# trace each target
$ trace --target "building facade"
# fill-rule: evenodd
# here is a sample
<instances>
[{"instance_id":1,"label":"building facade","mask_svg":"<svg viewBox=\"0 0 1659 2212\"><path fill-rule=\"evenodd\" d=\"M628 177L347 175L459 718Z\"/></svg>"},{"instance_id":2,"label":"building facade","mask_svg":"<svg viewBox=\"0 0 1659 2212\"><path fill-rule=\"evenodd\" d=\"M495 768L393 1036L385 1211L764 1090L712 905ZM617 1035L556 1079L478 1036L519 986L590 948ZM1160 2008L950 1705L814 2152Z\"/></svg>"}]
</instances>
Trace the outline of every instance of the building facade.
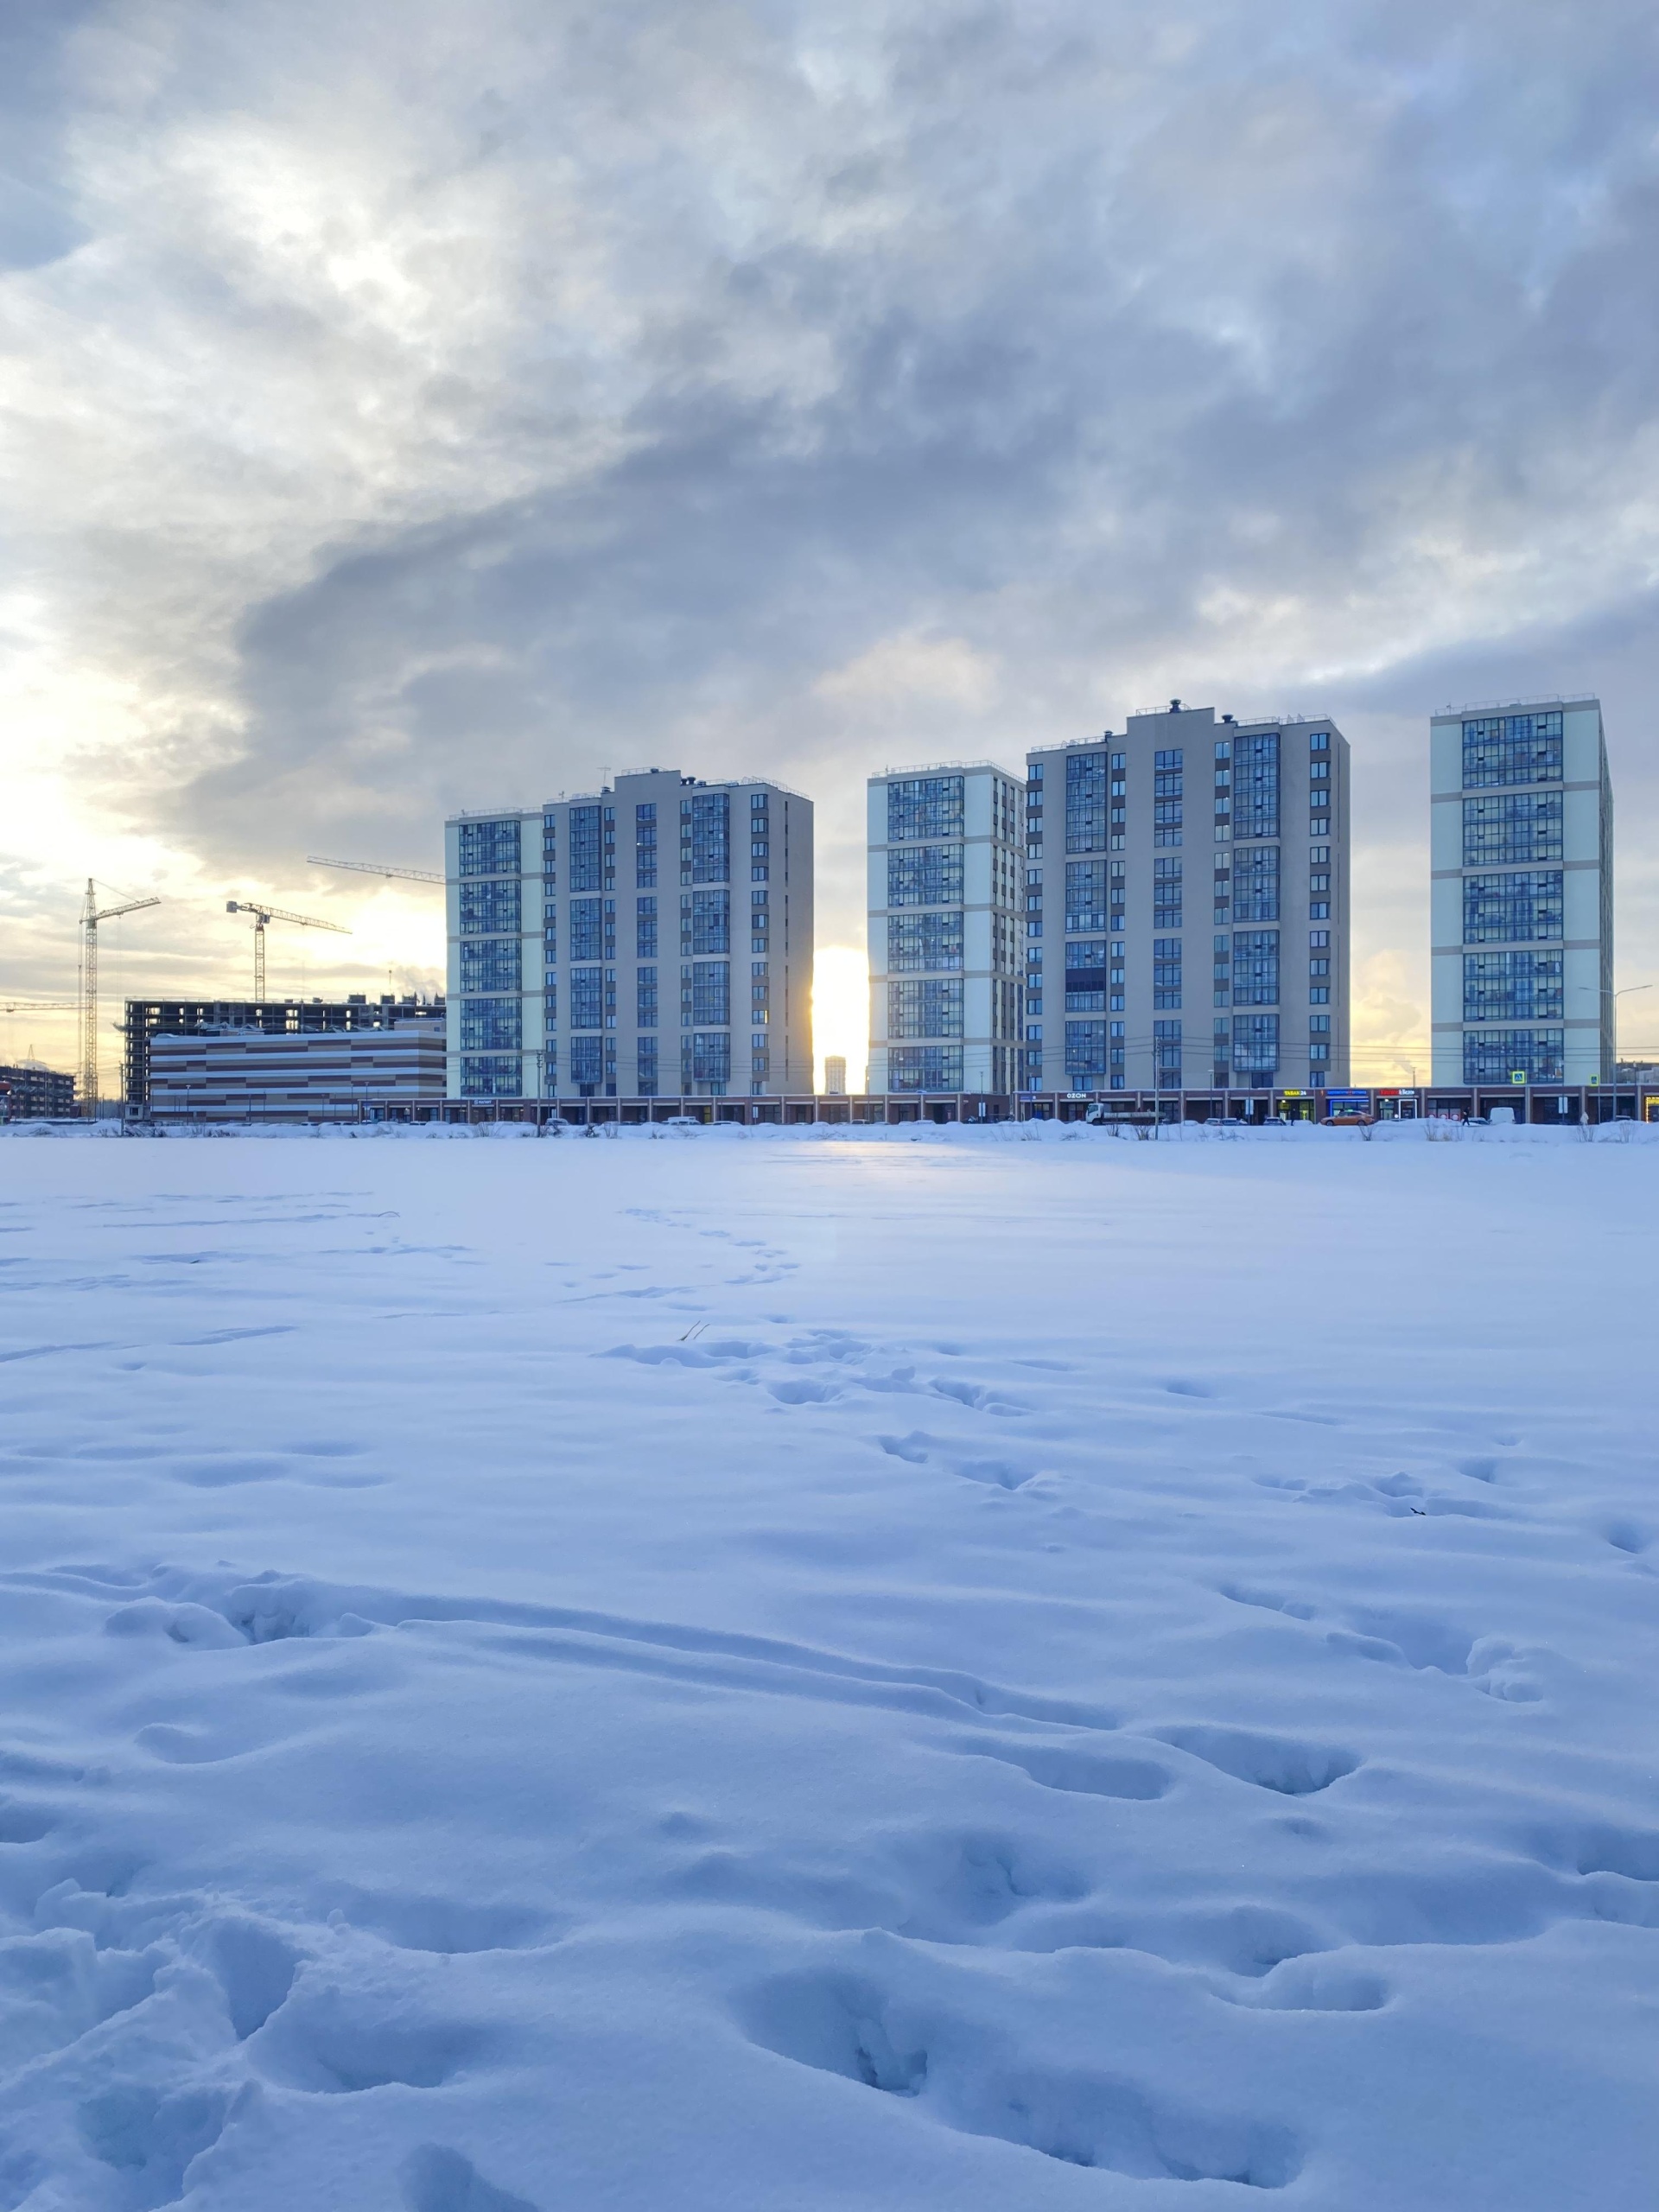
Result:
<instances>
[{"instance_id":1,"label":"building facade","mask_svg":"<svg viewBox=\"0 0 1659 2212\"><path fill-rule=\"evenodd\" d=\"M37 1061L27 1060L18 1064L0 1065L0 1119L13 1120L73 1117L76 1112L74 1076L51 1070Z\"/></svg>"},{"instance_id":2,"label":"building facade","mask_svg":"<svg viewBox=\"0 0 1659 2212\"><path fill-rule=\"evenodd\" d=\"M1026 790L1024 1088L1054 1091L1320 1088L1350 1082L1350 746L1328 717L1243 722L1173 701L1168 711L1128 716L1125 732L1030 752Z\"/></svg>"},{"instance_id":3,"label":"building facade","mask_svg":"<svg viewBox=\"0 0 1659 2212\"><path fill-rule=\"evenodd\" d=\"M412 1016L380 1026L286 1033L240 1028L152 1036L149 1043L149 1106L153 1121L221 1120L289 1121L403 1118L415 1108L439 1106L444 1098L445 1036L442 1010L423 1019Z\"/></svg>"},{"instance_id":4,"label":"building facade","mask_svg":"<svg viewBox=\"0 0 1659 2212\"><path fill-rule=\"evenodd\" d=\"M1590 697L1444 712L1431 718L1433 1071L1436 1084L1609 1083L1614 1072L1612 801L1600 703Z\"/></svg>"},{"instance_id":5,"label":"building facade","mask_svg":"<svg viewBox=\"0 0 1659 2212\"><path fill-rule=\"evenodd\" d=\"M149 1103L150 1051L156 1038L235 1034L251 1031L270 1038L289 1039L322 1033L389 1029L410 1021L443 1021L445 1009L443 998L384 995L372 1001L362 994L340 1001L289 999L245 1001L129 998L124 1007L124 1099L128 1116L142 1115Z\"/></svg>"},{"instance_id":6,"label":"building facade","mask_svg":"<svg viewBox=\"0 0 1659 2212\"><path fill-rule=\"evenodd\" d=\"M868 788L868 890L871 1024L868 1084L871 1092L1008 1093L1018 1086L1021 1053L1020 914L1024 797L1020 781L992 764L976 762L872 777Z\"/></svg>"},{"instance_id":7,"label":"building facade","mask_svg":"<svg viewBox=\"0 0 1659 2212\"><path fill-rule=\"evenodd\" d=\"M766 781L709 783L657 769L619 776L603 791L529 810L456 816L446 826L448 969L448 1090L453 1098L779 1096L812 1090L813 811L810 801Z\"/></svg>"}]
</instances>

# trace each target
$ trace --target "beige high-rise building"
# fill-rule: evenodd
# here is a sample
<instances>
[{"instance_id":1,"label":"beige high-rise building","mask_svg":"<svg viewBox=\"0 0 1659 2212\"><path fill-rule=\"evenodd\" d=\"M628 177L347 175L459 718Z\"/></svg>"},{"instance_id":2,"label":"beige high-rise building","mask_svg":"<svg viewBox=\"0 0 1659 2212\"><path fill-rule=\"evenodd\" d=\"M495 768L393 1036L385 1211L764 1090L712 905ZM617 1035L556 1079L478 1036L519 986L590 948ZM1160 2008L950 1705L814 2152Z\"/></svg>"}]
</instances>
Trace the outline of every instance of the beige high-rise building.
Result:
<instances>
[{"instance_id":1,"label":"beige high-rise building","mask_svg":"<svg viewBox=\"0 0 1659 2212\"><path fill-rule=\"evenodd\" d=\"M711 783L654 769L618 776L603 791L530 809L456 816L446 824L448 954L448 1096L457 1098L553 1098L682 1096L768 1097L813 1090L810 997L814 946L812 802L761 779Z\"/></svg>"}]
</instances>

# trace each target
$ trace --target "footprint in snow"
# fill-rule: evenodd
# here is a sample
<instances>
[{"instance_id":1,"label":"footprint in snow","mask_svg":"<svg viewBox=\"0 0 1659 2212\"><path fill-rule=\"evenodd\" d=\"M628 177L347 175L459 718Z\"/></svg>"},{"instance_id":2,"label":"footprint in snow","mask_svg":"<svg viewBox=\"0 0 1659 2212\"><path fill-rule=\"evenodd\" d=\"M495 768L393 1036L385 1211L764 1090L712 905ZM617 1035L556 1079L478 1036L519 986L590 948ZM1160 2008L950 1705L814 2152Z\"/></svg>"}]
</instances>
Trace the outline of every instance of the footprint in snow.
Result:
<instances>
[{"instance_id":1,"label":"footprint in snow","mask_svg":"<svg viewBox=\"0 0 1659 2212\"><path fill-rule=\"evenodd\" d=\"M537 2208L529 2200L487 2183L470 2159L449 2146L425 2143L411 2152L400 2169L400 2183L406 2212L537 2212Z\"/></svg>"}]
</instances>

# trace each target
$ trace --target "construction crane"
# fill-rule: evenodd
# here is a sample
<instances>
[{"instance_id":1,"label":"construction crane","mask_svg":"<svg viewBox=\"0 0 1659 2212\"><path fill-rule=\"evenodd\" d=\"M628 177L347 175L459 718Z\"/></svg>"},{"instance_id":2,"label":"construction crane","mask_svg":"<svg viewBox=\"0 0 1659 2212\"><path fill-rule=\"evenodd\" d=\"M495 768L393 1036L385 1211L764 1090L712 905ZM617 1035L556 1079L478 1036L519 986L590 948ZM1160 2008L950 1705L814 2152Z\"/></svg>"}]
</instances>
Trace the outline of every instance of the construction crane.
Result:
<instances>
[{"instance_id":1,"label":"construction crane","mask_svg":"<svg viewBox=\"0 0 1659 2212\"><path fill-rule=\"evenodd\" d=\"M0 1001L0 1015L43 1011L79 1011L79 1001L48 1001L16 1000Z\"/></svg>"},{"instance_id":2,"label":"construction crane","mask_svg":"<svg viewBox=\"0 0 1659 2212\"><path fill-rule=\"evenodd\" d=\"M162 903L158 896L149 896L99 910L94 880L88 878L81 918L82 949L79 985L81 1111L85 1116L95 1118L99 1097L98 1024L99 978L98 970L99 925Z\"/></svg>"},{"instance_id":3,"label":"construction crane","mask_svg":"<svg viewBox=\"0 0 1659 2212\"><path fill-rule=\"evenodd\" d=\"M434 884L442 884L447 880L442 873L411 868L307 855L308 864L327 867L379 876L387 879L397 878Z\"/></svg>"},{"instance_id":4,"label":"construction crane","mask_svg":"<svg viewBox=\"0 0 1659 2212\"><path fill-rule=\"evenodd\" d=\"M265 998L265 929L271 921L350 934L350 930L332 922L291 912L259 902L231 900L226 905L227 913L245 912L254 917L254 1001L261 1003Z\"/></svg>"}]
</instances>

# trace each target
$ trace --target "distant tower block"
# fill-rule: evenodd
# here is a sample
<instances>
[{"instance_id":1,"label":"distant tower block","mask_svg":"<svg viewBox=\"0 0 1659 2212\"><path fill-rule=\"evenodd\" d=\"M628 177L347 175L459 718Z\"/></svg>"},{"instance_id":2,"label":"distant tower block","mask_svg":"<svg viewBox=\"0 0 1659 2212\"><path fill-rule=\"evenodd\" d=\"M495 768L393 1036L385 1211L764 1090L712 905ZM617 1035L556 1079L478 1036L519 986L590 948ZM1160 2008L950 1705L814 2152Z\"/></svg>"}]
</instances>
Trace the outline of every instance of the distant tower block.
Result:
<instances>
[{"instance_id":1,"label":"distant tower block","mask_svg":"<svg viewBox=\"0 0 1659 2212\"><path fill-rule=\"evenodd\" d=\"M824 1059L824 1086L826 1096L845 1096L847 1089L847 1061L843 1056L829 1055Z\"/></svg>"},{"instance_id":2,"label":"distant tower block","mask_svg":"<svg viewBox=\"0 0 1659 2212\"><path fill-rule=\"evenodd\" d=\"M1613 807L1600 702L1589 696L1443 712L1432 717L1433 1081L1437 1084L1611 1082L1613 1076Z\"/></svg>"}]
</instances>

